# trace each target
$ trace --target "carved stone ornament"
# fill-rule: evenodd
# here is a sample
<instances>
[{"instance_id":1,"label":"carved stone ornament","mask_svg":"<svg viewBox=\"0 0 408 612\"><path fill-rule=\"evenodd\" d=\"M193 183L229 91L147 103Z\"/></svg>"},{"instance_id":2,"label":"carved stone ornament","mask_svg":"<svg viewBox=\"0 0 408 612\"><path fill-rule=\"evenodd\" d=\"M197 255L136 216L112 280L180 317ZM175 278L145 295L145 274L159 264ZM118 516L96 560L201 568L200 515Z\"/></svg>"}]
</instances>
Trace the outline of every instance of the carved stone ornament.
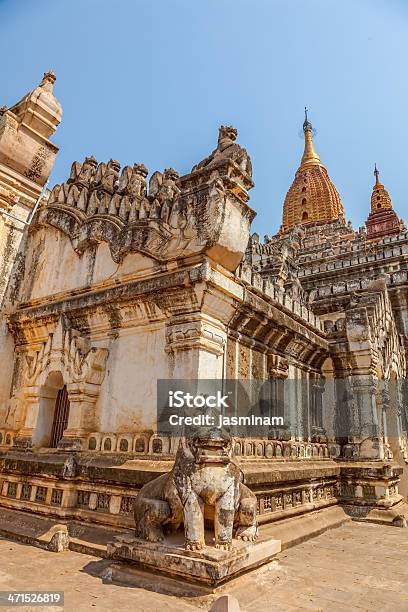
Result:
<instances>
[{"instance_id":1,"label":"carved stone ornament","mask_svg":"<svg viewBox=\"0 0 408 612\"><path fill-rule=\"evenodd\" d=\"M83 163L74 161L68 181L53 188L46 205L39 212L32 231L50 224L69 236L77 253L81 254L88 248L101 242L108 242L114 262L119 263L128 252L137 251L160 262L164 262L198 253L208 252L209 256L228 269L234 271L240 262L248 241L250 223L255 214L247 205L248 191L252 186L250 160L245 150L235 143L236 129L222 127L218 147L212 156L194 168L194 172L182 178L173 168L167 168L163 173L156 171L151 176L148 190L146 180L148 171L143 164L125 167L119 175L120 166L115 160L98 164L93 157L87 157Z\"/></svg>"},{"instance_id":2,"label":"carved stone ornament","mask_svg":"<svg viewBox=\"0 0 408 612\"><path fill-rule=\"evenodd\" d=\"M104 348L93 347L88 339L84 337L76 330L66 328L61 319L54 332L50 334L47 341L41 344L41 347L24 353L27 377L26 385L35 385L42 384L49 371L54 369L62 372L64 379L72 383L90 383L98 386L102 384L105 373L105 367L109 351Z\"/></svg>"}]
</instances>

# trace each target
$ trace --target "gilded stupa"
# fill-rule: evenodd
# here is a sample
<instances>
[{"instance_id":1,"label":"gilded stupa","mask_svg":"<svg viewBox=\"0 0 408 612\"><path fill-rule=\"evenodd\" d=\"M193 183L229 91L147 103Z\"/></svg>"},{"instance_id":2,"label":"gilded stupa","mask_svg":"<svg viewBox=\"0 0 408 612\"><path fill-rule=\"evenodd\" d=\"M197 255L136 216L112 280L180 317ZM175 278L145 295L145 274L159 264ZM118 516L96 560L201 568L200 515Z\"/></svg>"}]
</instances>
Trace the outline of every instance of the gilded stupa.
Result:
<instances>
[{"instance_id":1,"label":"gilded stupa","mask_svg":"<svg viewBox=\"0 0 408 612\"><path fill-rule=\"evenodd\" d=\"M312 125L308 119L307 111L305 107L305 120L303 126L305 144L301 164L296 173L295 178L286 196L283 209L283 219L281 232L285 232L300 224L317 224L339 220L345 222L344 208L340 197L325 168L314 148L312 134Z\"/></svg>"}]
</instances>

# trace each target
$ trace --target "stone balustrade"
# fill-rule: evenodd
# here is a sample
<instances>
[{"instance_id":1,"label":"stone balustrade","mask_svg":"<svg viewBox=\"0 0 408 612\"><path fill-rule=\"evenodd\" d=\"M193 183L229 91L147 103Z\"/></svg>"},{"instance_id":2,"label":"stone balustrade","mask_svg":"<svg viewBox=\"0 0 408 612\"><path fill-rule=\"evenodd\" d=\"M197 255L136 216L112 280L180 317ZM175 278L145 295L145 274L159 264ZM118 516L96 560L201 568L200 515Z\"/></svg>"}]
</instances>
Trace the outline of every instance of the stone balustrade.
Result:
<instances>
[{"instance_id":1,"label":"stone balustrade","mask_svg":"<svg viewBox=\"0 0 408 612\"><path fill-rule=\"evenodd\" d=\"M108 453L121 453L143 457L155 456L174 457L177 451L180 439L176 437L160 436L151 432L129 433L95 432L88 435L83 452ZM239 439L235 440L234 452L237 457L255 459L324 459L339 456L340 452L338 445L325 442L292 441L269 440L252 438L244 440ZM12 446L15 434L13 431L0 430L0 447L6 450Z\"/></svg>"},{"instance_id":2,"label":"stone balustrade","mask_svg":"<svg viewBox=\"0 0 408 612\"><path fill-rule=\"evenodd\" d=\"M166 458L175 456L179 445L179 438L175 437L161 436L146 432L133 434L129 433L110 433L96 432L88 435L84 452L107 453L123 453L141 457L162 456ZM268 440L252 438L247 440L236 439L234 445L235 456L245 459L288 459L292 460L301 459L319 460L340 456L340 447L333 443L321 442Z\"/></svg>"},{"instance_id":3,"label":"stone balustrade","mask_svg":"<svg viewBox=\"0 0 408 612\"><path fill-rule=\"evenodd\" d=\"M346 281L341 281L337 283L328 284L314 289L315 292L314 299L322 299L331 296L346 294L354 291L363 290L367 290L374 279L366 278L362 278L360 279L354 279ZM388 287L392 287L400 285L404 285L408 283L408 270L400 270L396 272L389 274L389 279L387 283Z\"/></svg>"},{"instance_id":4,"label":"stone balustrade","mask_svg":"<svg viewBox=\"0 0 408 612\"><path fill-rule=\"evenodd\" d=\"M299 257L299 263L301 266L299 270L299 276L304 277L315 274L332 270L337 270L365 264L372 262L379 262L389 258L396 257L403 255L408 255L408 232L395 236L386 237L375 243L376 251L374 252L363 251L363 245L359 245L354 255L349 252L349 258L341 258L346 254L342 252L333 256L326 253L318 252L312 255L306 255ZM314 261L319 262L312 266L305 265Z\"/></svg>"},{"instance_id":5,"label":"stone balustrade","mask_svg":"<svg viewBox=\"0 0 408 612\"><path fill-rule=\"evenodd\" d=\"M323 321L317 316L307 307L299 301L294 299L281 288L268 279L264 279L261 274L254 272L253 268L248 264L242 263L237 270L236 275L243 283L261 294L264 299L270 299L276 302L282 307L286 309L306 323L320 331L324 331Z\"/></svg>"}]
</instances>

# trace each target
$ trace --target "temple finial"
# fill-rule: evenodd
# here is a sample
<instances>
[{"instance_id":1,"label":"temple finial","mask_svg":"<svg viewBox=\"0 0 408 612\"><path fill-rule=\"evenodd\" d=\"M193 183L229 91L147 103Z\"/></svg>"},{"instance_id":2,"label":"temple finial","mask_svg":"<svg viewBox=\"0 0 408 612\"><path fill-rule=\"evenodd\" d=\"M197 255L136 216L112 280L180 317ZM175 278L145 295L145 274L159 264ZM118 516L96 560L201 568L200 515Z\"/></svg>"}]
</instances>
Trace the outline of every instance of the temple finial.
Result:
<instances>
[{"instance_id":1,"label":"temple finial","mask_svg":"<svg viewBox=\"0 0 408 612\"><path fill-rule=\"evenodd\" d=\"M375 174L376 181L376 185L380 184L379 183L379 171L375 162L374 176Z\"/></svg>"},{"instance_id":2,"label":"temple finial","mask_svg":"<svg viewBox=\"0 0 408 612\"><path fill-rule=\"evenodd\" d=\"M311 122L308 119L308 111L306 106L305 109L305 119L303 125L303 129L305 140L305 146L303 156L301 161L301 165L310 163L315 164L321 164L320 159L318 155L314 149L312 137L313 130Z\"/></svg>"},{"instance_id":3,"label":"temple finial","mask_svg":"<svg viewBox=\"0 0 408 612\"><path fill-rule=\"evenodd\" d=\"M306 133L306 130L312 131L312 124L309 122L308 117L308 110L306 106L305 107L305 119L303 125L303 129Z\"/></svg>"}]
</instances>

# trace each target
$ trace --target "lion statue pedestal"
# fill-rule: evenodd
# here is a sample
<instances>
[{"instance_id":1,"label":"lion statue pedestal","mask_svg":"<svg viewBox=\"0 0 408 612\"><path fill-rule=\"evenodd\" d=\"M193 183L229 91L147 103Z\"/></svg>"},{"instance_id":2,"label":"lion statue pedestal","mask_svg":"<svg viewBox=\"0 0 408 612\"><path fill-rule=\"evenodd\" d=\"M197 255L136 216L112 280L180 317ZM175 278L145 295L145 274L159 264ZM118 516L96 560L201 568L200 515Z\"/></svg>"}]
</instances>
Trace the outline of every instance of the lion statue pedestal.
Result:
<instances>
[{"instance_id":1,"label":"lion statue pedestal","mask_svg":"<svg viewBox=\"0 0 408 612\"><path fill-rule=\"evenodd\" d=\"M256 496L242 482L242 473L238 465L232 458L232 441L228 435L213 430L195 437L182 439L172 470L143 486L135 500L134 509L136 537L117 538L114 542L108 544L108 556L113 559L131 561L143 567L174 576L212 585L217 585L234 577L238 574L267 562L280 550L280 541L268 539L254 543L258 536ZM205 508L213 510L214 531L205 531ZM184 525L184 538L180 529Z\"/></svg>"},{"instance_id":2,"label":"lion statue pedestal","mask_svg":"<svg viewBox=\"0 0 408 612\"><path fill-rule=\"evenodd\" d=\"M281 549L280 540L260 539L255 543L249 543L242 540L233 540L233 544L230 550L221 549L209 544L198 550L185 550L182 533L169 535L163 542L152 543L130 537L117 537L114 542L109 543L107 549L109 558L116 561L126 561L126 565L115 563L111 566L112 572L112 580L136 585L140 584L140 569L148 570L187 582L214 588L247 571L269 562ZM205 533L207 542L211 543L211 533Z\"/></svg>"}]
</instances>

